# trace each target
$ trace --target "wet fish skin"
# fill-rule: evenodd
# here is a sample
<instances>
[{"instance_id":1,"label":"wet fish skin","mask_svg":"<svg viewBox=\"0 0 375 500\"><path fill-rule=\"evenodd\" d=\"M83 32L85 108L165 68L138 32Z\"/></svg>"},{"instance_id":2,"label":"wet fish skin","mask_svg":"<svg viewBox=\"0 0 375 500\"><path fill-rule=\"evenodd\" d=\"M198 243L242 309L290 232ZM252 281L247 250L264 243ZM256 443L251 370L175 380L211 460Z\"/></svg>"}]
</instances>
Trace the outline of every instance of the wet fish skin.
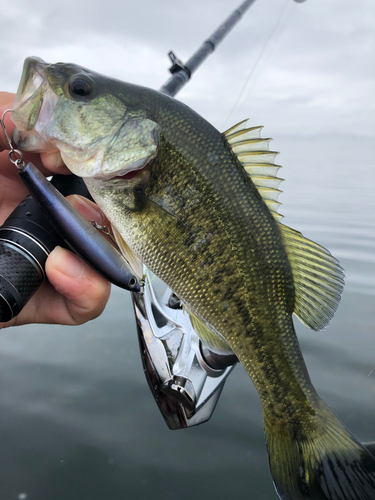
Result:
<instances>
[{"instance_id":1,"label":"wet fish skin","mask_svg":"<svg viewBox=\"0 0 375 500\"><path fill-rule=\"evenodd\" d=\"M294 290L290 267L277 225L255 188L223 143L222 135L207 123L190 111L189 121L182 119L180 102L159 95L163 100L163 116L158 115L159 101L155 101L153 118L163 130L157 158L150 169L150 179L146 182L141 178L135 188L134 177L130 188L125 181L104 182L99 179L85 179L90 191L140 259L181 297L191 311L207 323L226 340L248 370L264 400L269 399L271 404L281 397L282 385L280 371L290 378L285 394L285 402L292 414L295 406L286 402L298 396L304 403L307 399L296 382L294 394L288 386L296 380L285 353L270 353L265 347L269 341L274 342L276 331L281 335L288 329L293 329L291 317L294 301ZM267 372L275 374L279 380L277 384L270 384ZM207 159L209 155L216 155L219 161L213 166ZM291 347L299 348L290 331ZM188 133L191 151L185 146ZM195 198L191 192L191 185L195 190ZM263 350L257 349L261 342ZM182 107L183 115L188 110Z\"/></svg>"},{"instance_id":2,"label":"wet fish skin","mask_svg":"<svg viewBox=\"0 0 375 500\"><path fill-rule=\"evenodd\" d=\"M296 273L285 230L276 220L226 138L199 115L180 102L152 90L107 78L73 65L47 65L39 60L27 60L13 114L17 126L19 147L35 149L50 144L59 148L68 167L76 174L83 176L91 194L115 227L125 255L144 263L183 300L200 335L210 348L219 352L235 352L252 379L261 398L270 464L275 486L280 498L296 500L373 500L375 496L375 462L373 457L347 430L317 394L309 378L294 329L292 315L299 299ZM87 95L73 95L72 88L80 79L92 89ZM31 74L35 69L41 77L44 91L32 88ZM26 102L21 102L26 90L31 87L34 91ZM327 275L325 279L340 280L339 269L336 276ZM43 126L38 126L37 109Z\"/></svg>"}]
</instances>

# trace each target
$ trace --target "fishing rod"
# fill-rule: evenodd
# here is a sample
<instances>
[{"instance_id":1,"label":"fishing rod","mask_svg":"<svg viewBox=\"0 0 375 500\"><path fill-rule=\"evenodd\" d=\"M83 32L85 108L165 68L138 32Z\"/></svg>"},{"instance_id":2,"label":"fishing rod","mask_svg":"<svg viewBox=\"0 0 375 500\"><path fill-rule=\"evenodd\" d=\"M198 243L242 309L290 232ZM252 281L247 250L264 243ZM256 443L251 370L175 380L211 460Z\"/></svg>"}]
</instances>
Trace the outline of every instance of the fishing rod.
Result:
<instances>
[{"instance_id":1,"label":"fishing rod","mask_svg":"<svg viewBox=\"0 0 375 500\"><path fill-rule=\"evenodd\" d=\"M172 62L172 66L169 70L173 76L161 87L160 92L174 97L179 91L188 81L192 75L205 60L210 55L211 55L218 45L241 19L243 15L256 0L246 0L229 16L201 46L184 65L171 50L168 54Z\"/></svg>"}]
</instances>

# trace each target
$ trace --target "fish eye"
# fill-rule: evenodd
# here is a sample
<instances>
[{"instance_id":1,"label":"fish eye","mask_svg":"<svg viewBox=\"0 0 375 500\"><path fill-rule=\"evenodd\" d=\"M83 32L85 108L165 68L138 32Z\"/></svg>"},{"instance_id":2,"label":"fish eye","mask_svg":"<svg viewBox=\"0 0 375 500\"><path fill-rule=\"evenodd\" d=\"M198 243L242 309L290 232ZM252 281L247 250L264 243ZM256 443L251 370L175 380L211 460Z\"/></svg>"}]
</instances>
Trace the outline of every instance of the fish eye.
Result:
<instances>
[{"instance_id":1,"label":"fish eye","mask_svg":"<svg viewBox=\"0 0 375 500\"><path fill-rule=\"evenodd\" d=\"M82 77L75 77L69 84L69 92L72 97L84 97L88 96L92 93L93 87L92 83L87 79Z\"/></svg>"}]
</instances>

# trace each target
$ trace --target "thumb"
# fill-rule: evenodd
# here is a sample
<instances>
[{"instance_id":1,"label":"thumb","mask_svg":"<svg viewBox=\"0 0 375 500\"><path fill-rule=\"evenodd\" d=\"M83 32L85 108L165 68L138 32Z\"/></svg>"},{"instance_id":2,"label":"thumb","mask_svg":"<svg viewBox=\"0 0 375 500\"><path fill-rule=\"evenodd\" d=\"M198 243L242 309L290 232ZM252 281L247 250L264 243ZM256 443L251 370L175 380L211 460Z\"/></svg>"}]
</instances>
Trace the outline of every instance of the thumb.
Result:
<instances>
[{"instance_id":1,"label":"thumb","mask_svg":"<svg viewBox=\"0 0 375 500\"><path fill-rule=\"evenodd\" d=\"M94 318L100 314L104 308L109 297L110 285L105 279L100 276L77 256L70 252L59 247L56 247L47 260L46 270L49 281L58 293L65 298L65 303L66 309L63 314L69 314L73 320L73 324L79 324ZM88 221L94 220L101 225L105 224L107 220L96 204L81 196L75 195L66 198ZM69 322L69 316L64 319Z\"/></svg>"},{"instance_id":2,"label":"thumb","mask_svg":"<svg viewBox=\"0 0 375 500\"><path fill-rule=\"evenodd\" d=\"M71 252L60 247L56 247L49 256L46 262L46 272L48 279L38 290L26 305L19 315L9 322L0 324L0 328L31 323L41 323L73 325L78 325L95 318L103 311L110 295L110 283L97 273L77 256ZM96 205L83 197L71 196L68 198L72 205L88 220L95 220L100 224L105 224L107 220Z\"/></svg>"},{"instance_id":3,"label":"thumb","mask_svg":"<svg viewBox=\"0 0 375 500\"><path fill-rule=\"evenodd\" d=\"M57 295L58 302L57 303L58 307L49 308L48 321L46 317L43 322L49 322L74 325L81 324L95 318L101 314L108 300L110 292L110 283L98 274L78 257L69 251L57 246L50 255L46 264L46 271L49 281Z\"/></svg>"}]
</instances>

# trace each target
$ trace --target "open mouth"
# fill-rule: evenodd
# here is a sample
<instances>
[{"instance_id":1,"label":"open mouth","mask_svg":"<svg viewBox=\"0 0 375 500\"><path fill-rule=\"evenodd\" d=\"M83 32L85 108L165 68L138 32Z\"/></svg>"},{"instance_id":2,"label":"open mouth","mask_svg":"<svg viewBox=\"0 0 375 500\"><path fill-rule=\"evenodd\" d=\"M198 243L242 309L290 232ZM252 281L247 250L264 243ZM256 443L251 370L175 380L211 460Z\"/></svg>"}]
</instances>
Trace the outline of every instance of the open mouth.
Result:
<instances>
[{"instance_id":1,"label":"open mouth","mask_svg":"<svg viewBox=\"0 0 375 500\"><path fill-rule=\"evenodd\" d=\"M48 85L47 79L45 73L44 67L46 63L40 59L35 57L30 57L25 60L23 71L13 107L12 116L12 120L20 131L29 131L33 129L38 119L43 102L43 96Z\"/></svg>"},{"instance_id":2,"label":"open mouth","mask_svg":"<svg viewBox=\"0 0 375 500\"><path fill-rule=\"evenodd\" d=\"M35 57L29 57L25 61L21 80L17 92L11 116L16 127L13 134L13 139L18 147L23 147L27 150L28 141L31 144L30 138L41 133L50 120L58 100L58 98L50 88L46 74L45 68L47 64L42 59ZM36 145L36 137L34 137L33 144Z\"/></svg>"},{"instance_id":3,"label":"open mouth","mask_svg":"<svg viewBox=\"0 0 375 500\"><path fill-rule=\"evenodd\" d=\"M140 162L135 162L130 166L125 169L114 174L107 174L103 175L103 174L95 176L94 177L99 180L112 181L125 180L127 181L132 179L138 175L149 171L153 162L154 158L152 157L145 161L144 159L138 161Z\"/></svg>"},{"instance_id":4,"label":"open mouth","mask_svg":"<svg viewBox=\"0 0 375 500\"><path fill-rule=\"evenodd\" d=\"M129 180L133 178L141 172L145 168L138 170L134 170L127 173L123 175L116 176L111 178L111 180Z\"/></svg>"}]
</instances>

